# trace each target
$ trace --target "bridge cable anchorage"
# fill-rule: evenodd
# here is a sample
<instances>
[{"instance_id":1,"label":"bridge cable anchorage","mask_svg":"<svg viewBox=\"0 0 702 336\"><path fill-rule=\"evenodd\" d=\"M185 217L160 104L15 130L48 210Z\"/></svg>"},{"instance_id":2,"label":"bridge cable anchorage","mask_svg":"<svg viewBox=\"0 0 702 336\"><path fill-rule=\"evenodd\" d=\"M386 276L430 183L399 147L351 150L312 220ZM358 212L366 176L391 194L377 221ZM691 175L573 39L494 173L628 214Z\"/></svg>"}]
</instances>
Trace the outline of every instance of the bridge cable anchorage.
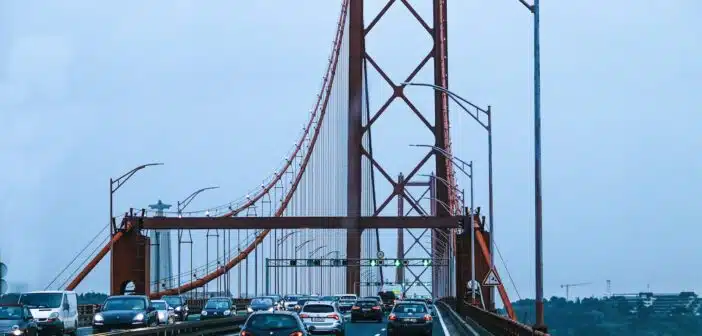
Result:
<instances>
[{"instance_id":1,"label":"bridge cable anchorage","mask_svg":"<svg viewBox=\"0 0 702 336\"><path fill-rule=\"evenodd\" d=\"M335 61L327 70L328 77L327 86L322 88L323 94L319 97L323 100L317 104L321 107L317 123L321 124L326 113L330 95L329 94L333 86L334 78L341 48L341 44L344 32L344 25L340 25L337 31L336 36L337 43L333 52ZM276 212L275 217L282 216L296 191L311 157L320 133L321 127L317 127L314 131L309 143L309 149L305 154L300 164L300 168L291 184L290 188L282 203ZM216 271L200 278L178 287L152 293L150 297L159 297L184 292L201 287L218 277L221 272L216 270ZM223 272L226 272L248 257L271 231L270 229L265 229L261 231L253 242L237 256L229 261L224 267ZM238 209L226 214L220 217L234 216L250 206L254 205L255 200L262 198L264 194L259 194L254 197L242 207ZM344 0L343 3L339 21L344 23L346 16L348 0ZM300 144L304 141L306 137L302 137ZM307 124L312 126L312 120ZM271 184L269 190L273 188Z\"/></svg>"}]
</instances>

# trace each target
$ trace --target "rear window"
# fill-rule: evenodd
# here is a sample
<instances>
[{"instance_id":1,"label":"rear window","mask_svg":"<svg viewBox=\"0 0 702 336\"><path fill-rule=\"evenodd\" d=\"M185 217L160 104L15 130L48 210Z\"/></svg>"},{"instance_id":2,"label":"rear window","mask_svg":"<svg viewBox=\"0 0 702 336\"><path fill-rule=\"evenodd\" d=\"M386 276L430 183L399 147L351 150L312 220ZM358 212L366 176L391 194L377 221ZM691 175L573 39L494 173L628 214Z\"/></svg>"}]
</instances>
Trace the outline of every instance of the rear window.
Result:
<instances>
[{"instance_id":1,"label":"rear window","mask_svg":"<svg viewBox=\"0 0 702 336\"><path fill-rule=\"evenodd\" d=\"M349 301L355 301L357 298L354 296L342 296L341 295L340 300Z\"/></svg>"},{"instance_id":2,"label":"rear window","mask_svg":"<svg viewBox=\"0 0 702 336\"><path fill-rule=\"evenodd\" d=\"M375 306L378 304L377 300L360 300L355 303L359 306L364 307L370 307Z\"/></svg>"},{"instance_id":3,"label":"rear window","mask_svg":"<svg viewBox=\"0 0 702 336\"><path fill-rule=\"evenodd\" d=\"M310 313L332 313L335 311L334 310L333 306L329 305L315 304L309 304L304 306L303 311L303 312Z\"/></svg>"},{"instance_id":4,"label":"rear window","mask_svg":"<svg viewBox=\"0 0 702 336\"><path fill-rule=\"evenodd\" d=\"M287 315L279 314L255 314L250 317L246 323L246 327L262 330L290 329L298 328L299 326L298 322L295 317Z\"/></svg>"},{"instance_id":5,"label":"rear window","mask_svg":"<svg viewBox=\"0 0 702 336\"><path fill-rule=\"evenodd\" d=\"M396 313L425 313L427 312L424 305L420 304L400 304L396 305L393 311Z\"/></svg>"}]
</instances>

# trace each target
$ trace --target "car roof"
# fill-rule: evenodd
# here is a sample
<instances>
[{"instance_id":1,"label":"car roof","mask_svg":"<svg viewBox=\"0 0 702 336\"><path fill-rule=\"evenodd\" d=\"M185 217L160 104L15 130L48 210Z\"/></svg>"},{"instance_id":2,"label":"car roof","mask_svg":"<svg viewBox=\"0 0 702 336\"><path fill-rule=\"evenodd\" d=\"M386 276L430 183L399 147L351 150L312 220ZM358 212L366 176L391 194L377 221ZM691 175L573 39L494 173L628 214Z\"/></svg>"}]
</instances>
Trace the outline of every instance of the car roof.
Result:
<instances>
[{"instance_id":1,"label":"car roof","mask_svg":"<svg viewBox=\"0 0 702 336\"><path fill-rule=\"evenodd\" d=\"M279 315L286 315L290 316L297 317L297 313L289 311L275 310L271 312L269 311L258 311L251 314L251 316L258 315L264 315L268 314Z\"/></svg>"},{"instance_id":2,"label":"car roof","mask_svg":"<svg viewBox=\"0 0 702 336\"><path fill-rule=\"evenodd\" d=\"M333 306L334 304L334 302L332 301L307 301L306 304L325 305Z\"/></svg>"},{"instance_id":3,"label":"car roof","mask_svg":"<svg viewBox=\"0 0 702 336\"><path fill-rule=\"evenodd\" d=\"M166 303L166 301L164 300L151 300L152 303Z\"/></svg>"},{"instance_id":4,"label":"car roof","mask_svg":"<svg viewBox=\"0 0 702 336\"><path fill-rule=\"evenodd\" d=\"M26 292L21 294L31 294L40 293L59 294L67 293L66 294L76 293L72 291L29 291L31 292Z\"/></svg>"},{"instance_id":5,"label":"car roof","mask_svg":"<svg viewBox=\"0 0 702 336\"><path fill-rule=\"evenodd\" d=\"M119 298L139 298L144 299L148 298L144 295L113 295L115 296L110 296L106 299Z\"/></svg>"}]
</instances>

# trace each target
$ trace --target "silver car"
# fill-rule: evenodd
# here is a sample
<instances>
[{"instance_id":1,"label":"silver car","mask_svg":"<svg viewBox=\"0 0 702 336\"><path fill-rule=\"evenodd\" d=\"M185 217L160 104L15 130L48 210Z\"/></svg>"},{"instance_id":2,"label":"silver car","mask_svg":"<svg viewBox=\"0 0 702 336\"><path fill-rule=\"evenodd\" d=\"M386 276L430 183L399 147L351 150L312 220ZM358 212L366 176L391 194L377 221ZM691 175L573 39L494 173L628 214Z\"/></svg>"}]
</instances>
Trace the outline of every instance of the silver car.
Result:
<instances>
[{"instance_id":1,"label":"silver car","mask_svg":"<svg viewBox=\"0 0 702 336\"><path fill-rule=\"evenodd\" d=\"M330 333L343 336L345 329L344 317L338 310L333 302L329 301L308 301L301 309L299 316L302 320L308 330L313 333Z\"/></svg>"},{"instance_id":2,"label":"silver car","mask_svg":"<svg viewBox=\"0 0 702 336\"><path fill-rule=\"evenodd\" d=\"M173 324L175 320L175 313L173 308L169 306L167 302L163 300L151 300L152 305L157 312L158 316L159 324Z\"/></svg>"}]
</instances>

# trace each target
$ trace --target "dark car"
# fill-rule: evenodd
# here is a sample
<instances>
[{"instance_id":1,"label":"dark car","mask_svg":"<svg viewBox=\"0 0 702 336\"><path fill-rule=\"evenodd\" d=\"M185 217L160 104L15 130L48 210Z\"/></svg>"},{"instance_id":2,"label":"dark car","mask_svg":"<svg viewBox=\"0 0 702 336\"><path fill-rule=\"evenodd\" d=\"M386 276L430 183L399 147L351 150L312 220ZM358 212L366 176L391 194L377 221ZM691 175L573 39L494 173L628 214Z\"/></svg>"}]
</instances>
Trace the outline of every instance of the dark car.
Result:
<instances>
[{"instance_id":1,"label":"dark car","mask_svg":"<svg viewBox=\"0 0 702 336\"><path fill-rule=\"evenodd\" d=\"M232 299L224 297L220 297L216 298L209 298L200 314L200 320L205 320L218 318L229 317L236 314L236 308Z\"/></svg>"},{"instance_id":2,"label":"dark car","mask_svg":"<svg viewBox=\"0 0 702 336\"><path fill-rule=\"evenodd\" d=\"M312 301L319 301L319 299L314 297L304 297L299 299L298 299L297 303L294 308L294 312L295 311L299 313L302 308L307 302Z\"/></svg>"},{"instance_id":3,"label":"dark car","mask_svg":"<svg viewBox=\"0 0 702 336\"><path fill-rule=\"evenodd\" d=\"M271 312L276 310L275 302L269 297L262 297L260 298L255 298L251 300L249 307L247 307L247 313L252 313L260 311L267 311Z\"/></svg>"},{"instance_id":4,"label":"dark car","mask_svg":"<svg viewBox=\"0 0 702 336\"><path fill-rule=\"evenodd\" d=\"M435 315L433 303L431 299L423 298L408 298L403 300L403 302L420 303L425 303L429 309L430 313L431 313L433 317Z\"/></svg>"},{"instance_id":5,"label":"dark car","mask_svg":"<svg viewBox=\"0 0 702 336\"><path fill-rule=\"evenodd\" d=\"M278 311L272 312L258 312L251 314L241 329L240 336L307 336L309 335L301 319L294 312Z\"/></svg>"},{"instance_id":6,"label":"dark car","mask_svg":"<svg viewBox=\"0 0 702 336\"><path fill-rule=\"evenodd\" d=\"M0 307L0 335L9 335L16 336L20 335L33 336L37 336L39 330L36 322L32 316L31 313L27 307L17 304L2 304Z\"/></svg>"},{"instance_id":7,"label":"dark car","mask_svg":"<svg viewBox=\"0 0 702 336\"><path fill-rule=\"evenodd\" d=\"M146 296L126 295L120 296L111 296L106 299L100 311L94 315L92 325L94 333L100 333L115 329L121 329L138 328L150 326L157 326L159 323L157 312L151 304L150 300Z\"/></svg>"},{"instance_id":8,"label":"dark car","mask_svg":"<svg viewBox=\"0 0 702 336\"><path fill-rule=\"evenodd\" d=\"M432 336L433 324L433 319L428 307L424 302L410 302L400 301L396 303L388 317L387 332L387 336L406 334L418 334L428 336Z\"/></svg>"},{"instance_id":9,"label":"dark car","mask_svg":"<svg viewBox=\"0 0 702 336\"><path fill-rule=\"evenodd\" d=\"M384 314L379 302L375 299L358 299L355 305L352 306L351 311L351 315L350 319L352 323L361 320L373 320L379 322L383 321Z\"/></svg>"},{"instance_id":10,"label":"dark car","mask_svg":"<svg viewBox=\"0 0 702 336\"><path fill-rule=\"evenodd\" d=\"M282 305L282 296L278 295L269 295L265 296L262 296L262 298L268 298L272 299L273 302L276 307L276 309L281 309Z\"/></svg>"},{"instance_id":11,"label":"dark car","mask_svg":"<svg viewBox=\"0 0 702 336\"><path fill-rule=\"evenodd\" d=\"M377 293L380 298L381 296L383 307L386 311L390 311L394 305L396 300L398 299L395 293L391 291L382 291Z\"/></svg>"},{"instance_id":12,"label":"dark car","mask_svg":"<svg viewBox=\"0 0 702 336\"><path fill-rule=\"evenodd\" d=\"M163 296L162 299L168 303L168 305L174 309L176 319L182 321L186 321L189 314L189 309L186 298L182 296L174 295L172 296Z\"/></svg>"},{"instance_id":13,"label":"dark car","mask_svg":"<svg viewBox=\"0 0 702 336\"><path fill-rule=\"evenodd\" d=\"M367 296L362 298L362 299L366 300L373 300L377 301L378 305L378 307L379 305L384 312L385 310L385 308L383 304L382 298L379 296Z\"/></svg>"}]
</instances>

